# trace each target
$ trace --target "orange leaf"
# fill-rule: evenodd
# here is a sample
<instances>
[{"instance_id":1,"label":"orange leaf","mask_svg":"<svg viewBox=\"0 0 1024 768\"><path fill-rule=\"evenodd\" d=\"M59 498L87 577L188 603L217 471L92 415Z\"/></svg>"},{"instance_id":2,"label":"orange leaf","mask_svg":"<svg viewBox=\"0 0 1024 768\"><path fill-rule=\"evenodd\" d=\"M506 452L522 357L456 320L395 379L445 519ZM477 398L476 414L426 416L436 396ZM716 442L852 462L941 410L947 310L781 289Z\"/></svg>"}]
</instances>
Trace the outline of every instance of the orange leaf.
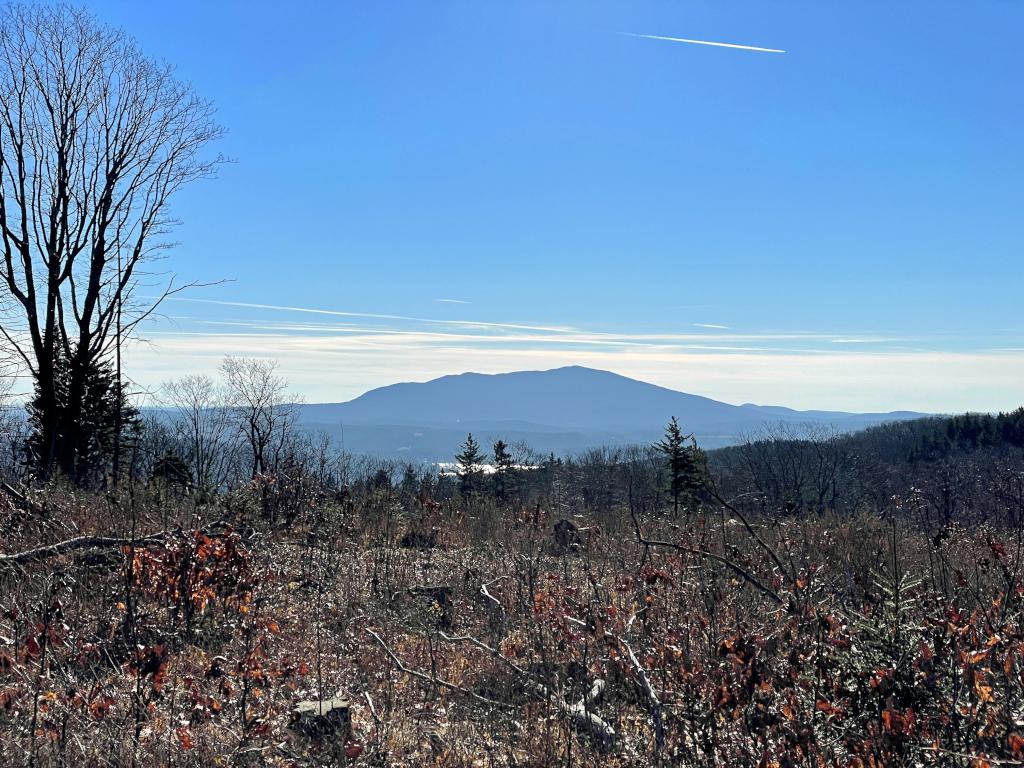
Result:
<instances>
[{"instance_id":1,"label":"orange leaf","mask_svg":"<svg viewBox=\"0 0 1024 768\"><path fill-rule=\"evenodd\" d=\"M94 719L99 720L103 718L107 711L114 702L114 699L108 695L103 695L91 702L89 706L89 710Z\"/></svg>"},{"instance_id":2,"label":"orange leaf","mask_svg":"<svg viewBox=\"0 0 1024 768\"><path fill-rule=\"evenodd\" d=\"M1008 737L1008 743L1015 757L1016 756L1020 756L1024 751L1024 737L1020 733L1015 731L1010 733Z\"/></svg>"},{"instance_id":3,"label":"orange leaf","mask_svg":"<svg viewBox=\"0 0 1024 768\"><path fill-rule=\"evenodd\" d=\"M176 733L182 746L185 750L189 750L193 747L193 743L191 735L187 728L183 727L176 728Z\"/></svg>"}]
</instances>

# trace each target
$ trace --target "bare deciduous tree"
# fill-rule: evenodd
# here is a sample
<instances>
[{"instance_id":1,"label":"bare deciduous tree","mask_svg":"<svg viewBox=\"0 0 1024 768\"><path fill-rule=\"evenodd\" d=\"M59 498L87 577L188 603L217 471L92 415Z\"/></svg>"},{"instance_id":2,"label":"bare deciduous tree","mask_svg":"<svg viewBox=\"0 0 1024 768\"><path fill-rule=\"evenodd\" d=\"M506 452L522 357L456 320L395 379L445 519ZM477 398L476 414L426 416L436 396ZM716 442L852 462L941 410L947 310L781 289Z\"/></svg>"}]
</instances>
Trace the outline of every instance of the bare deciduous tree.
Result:
<instances>
[{"instance_id":1,"label":"bare deciduous tree","mask_svg":"<svg viewBox=\"0 0 1024 768\"><path fill-rule=\"evenodd\" d=\"M158 303L136 294L146 267L169 244L163 239L173 223L166 206L175 192L188 182L211 175L221 158L203 156L206 146L221 134L210 103L197 97L189 85L175 78L171 66L146 58L131 38L98 23L89 13L64 6L10 6L0 12L0 280L8 305L0 320L0 333L34 378L40 414L39 469L45 474L57 467L75 477L77 437L87 377ZM168 281L160 299L176 289ZM58 379L64 370L69 380L62 386Z\"/></svg>"},{"instance_id":2,"label":"bare deciduous tree","mask_svg":"<svg viewBox=\"0 0 1024 768\"><path fill-rule=\"evenodd\" d=\"M274 471L283 452L296 416L294 405L287 397L288 382L279 374L277 361L251 358L228 357L223 360L221 371L225 379L229 400L238 428L250 451L252 478Z\"/></svg>"},{"instance_id":3,"label":"bare deciduous tree","mask_svg":"<svg viewBox=\"0 0 1024 768\"><path fill-rule=\"evenodd\" d=\"M220 385L207 376L191 375L166 383L163 388L164 398L173 409L172 425L175 431L186 447L196 486L203 489L218 488L226 482L236 451L236 436L233 432L234 422L229 396L225 386Z\"/></svg>"}]
</instances>

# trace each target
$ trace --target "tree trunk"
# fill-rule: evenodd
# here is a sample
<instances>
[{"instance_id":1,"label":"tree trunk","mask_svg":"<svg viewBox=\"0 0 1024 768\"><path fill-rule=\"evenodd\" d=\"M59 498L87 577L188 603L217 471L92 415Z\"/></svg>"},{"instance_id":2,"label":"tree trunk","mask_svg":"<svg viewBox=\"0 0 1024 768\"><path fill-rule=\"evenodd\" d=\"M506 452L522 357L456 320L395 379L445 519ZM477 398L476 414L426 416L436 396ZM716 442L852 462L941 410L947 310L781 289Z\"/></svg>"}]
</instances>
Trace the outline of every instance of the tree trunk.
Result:
<instances>
[{"instance_id":1,"label":"tree trunk","mask_svg":"<svg viewBox=\"0 0 1024 768\"><path fill-rule=\"evenodd\" d=\"M83 407L85 395L87 365L81 361L81 354L77 354L71 363L68 393L63 415L63 433L59 454L59 467L66 476L77 484L81 479L79 475L79 457L82 435L81 422L85 415Z\"/></svg>"}]
</instances>

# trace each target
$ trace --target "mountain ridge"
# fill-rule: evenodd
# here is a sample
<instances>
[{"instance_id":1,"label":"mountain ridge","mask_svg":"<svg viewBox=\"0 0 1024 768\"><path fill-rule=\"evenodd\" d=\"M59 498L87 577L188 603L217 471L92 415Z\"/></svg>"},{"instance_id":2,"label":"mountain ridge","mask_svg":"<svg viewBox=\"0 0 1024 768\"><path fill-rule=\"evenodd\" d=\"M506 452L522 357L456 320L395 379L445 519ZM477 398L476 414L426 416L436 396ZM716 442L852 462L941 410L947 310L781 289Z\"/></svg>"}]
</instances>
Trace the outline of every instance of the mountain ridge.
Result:
<instances>
[{"instance_id":1,"label":"mountain ridge","mask_svg":"<svg viewBox=\"0 0 1024 768\"><path fill-rule=\"evenodd\" d=\"M453 433L473 431L486 438L510 432L546 451L570 451L593 445L649 441L657 438L672 415L708 447L730 444L767 423L826 424L842 431L853 431L879 423L927 416L906 410L883 413L854 413L839 411L800 411L779 406L735 405L637 380L613 372L579 366L566 366L554 369L488 374L472 372L445 375L425 382L401 382L376 388L346 402L300 405L300 422L307 427L354 435L353 428L362 436L349 450L436 459L440 446L435 444L444 432L444 456L449 456L456 446L448 444ZM391 434L390 438L375 439L373 429Z\"/></svg>"}]
</instances>

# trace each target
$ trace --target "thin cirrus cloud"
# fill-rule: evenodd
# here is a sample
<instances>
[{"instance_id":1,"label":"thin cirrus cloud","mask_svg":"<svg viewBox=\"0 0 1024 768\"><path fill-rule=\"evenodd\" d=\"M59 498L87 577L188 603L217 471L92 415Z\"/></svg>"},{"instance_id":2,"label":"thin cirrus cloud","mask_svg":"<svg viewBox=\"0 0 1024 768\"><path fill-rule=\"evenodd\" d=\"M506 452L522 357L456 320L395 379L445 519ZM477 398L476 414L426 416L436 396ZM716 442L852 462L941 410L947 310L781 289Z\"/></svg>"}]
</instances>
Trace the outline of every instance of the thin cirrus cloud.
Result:
<instances>
[{"instance_id":1,"label":"thin cirrus cloud","mask_svg":"<svg viewBox=\"0 0 1024 768\"><path fill-rule=\"evenodd\" d=\"M193 318L178 317L179 330L153 329L148 335L210 335L210 330L188 330L187 325L231 329L226 332L247 335L287 336L291 335L344 337L353 339L382 340L388 337L406 338L421 343L456 340L477 344L533 344L547 346L630 346L669 347L688 345L706 349L732 349L799 352L804 351L828 352L827 347L809 351L805 346L834 341L831 334L805 331L791 332L703 333L621 333L565 328L553 329L549 326L450 320L430 320L428 325L405 327L351 323L326 323L283 321L260 319L248 320ZM879 337L859 339L860 343L882 343L890 340ZM764 344L793 343L791 348L768 347ZM756 345L740 347L722 346L725 343L743 343Z\"/></svg>"},{"instance_id":2,"label":"thin cirrus cloud","mask_svg":"<svg viewBox=\"0 0 1024 768\"><path fill-rule=\"evenodd\" d=\"M269 320L261 318L237 317L209 318L175 314L177 330L151 327L150 334L163 335L209 334L208 326L230 329L224 333L344 337L366 341L379 341L389 336L425 344L453 340L475 344L565 346L667 347L690 345L703 349L749 351L830 353L829 344L885 344L914 340L861 334L842 335L832 331L799 330L795 331L735 331L728 325L712 323L690 323L704 331L682 332L621 332L526 322L502 322L461 319L426 318L409 315L289 306L250 302L173 297L169 301L204 304L247 311L256 310L281 314L316 315L340 319L328 321ZM206 327L201 331L190 330L190 326ZM723 346L727 344L743 344L739 347Z\"/></svg>"},{"instance_id":3,"label":"thin cirrus cloud","mask_svg":"<svg viewBox=\"0 0 1024 768\"><path fill-rule=\"evenodd\" d=\"M829 343L836 344L865 344L898 341L898 339L888 338L832 338Z\"/></svg>"},{"instance_id":4,"label":"thin cirrus cloud","mask_svg":"<svg viewBox=\"0 0 1024 768\"><path fill-rule=\"evenodd\" d=\"M716 351L658 346L555 348L532 344L476 345L455 339L445 340L390 337L373 340L321 336L212 333L208 335L172 335L153 338L153 344L135 346L129 358L131 376L146 389L155 391L160 383L188 372L215 375L223 354L277 358L293 389L310 402L337 402L355 397L370 389L402 381L420 381L469 370L484 373L551 368L574 364L610 370L648 382L735 403L757 401L799 408L819 408L877 412L901 409L942 412L1014 407L1019 404L1019 382L1024 376L1024 353L852 353L823 355L756 351Z\"/></svg>"},{"instance_id":5,"label":"thin cirrus cloud","mask_svg":"<svg viewBox=\"0 0 1024 768\"><path fill-rule=\"evenodd\" d=\"M468 305L472 303L465 300L446 298L439 298L434 300L439 303L451 304L462 305Z\"/></svg>"},{"instance_id":6,"label":"thin cirrus cloud","mask_svg":"<svg viewBox=\"0 0 1024 768\"><path fill-rule=\"evenodd\" d=\"M258 303L180 297L168 297L167 301L177 301L247 309L255 309L345 317L412 322L431 324L454 324L478 327L486 327L561 332L572 330L563 326L548 327L544 326L459 320L444 320L401 315L345 311L316 308L287 306Z\"/></svg>"},{"instance_id":7,"label":"thin cirrus cloud","mask_svg":"<svg viewBox=\"0 0 1024 768\"><path fill-rule=\"evenodd\" d=\"M407 315L178 297L172 316L152 321L142 334L150 343L136 345L129 357L132 377L146 389L156 390L160 383L185 371L214 374L224 354L277 358L295 390L311 402L346 400L374 387L402 381L417 381L469 370L487 373L577 364L607 369L654 383L731 402L758 401L794 407L881 411L905 408L932 412L1016 407L1024 365L1019 333L1006 333L1007 346L1000 350L979 347L975 340L940 335L892 337L847 330L746 330L722 327L717 323L688 323L691 330L620 331L541 323L425 318Z\"/></svg>"},{"instance_id":8,"label":"thin cirrus cloud","mask_svg":"<svg viewBox=\"0 0 1024 768\"><path fill-rule=\"evenodd\" d=\"M653 40L708 46L727 48L758 52L781 54L787 52L782 49L778 49L748 45L693 39L658 35L634 33L630 32L619 32L620 35Z\"/></svg>"}]
</instances>

